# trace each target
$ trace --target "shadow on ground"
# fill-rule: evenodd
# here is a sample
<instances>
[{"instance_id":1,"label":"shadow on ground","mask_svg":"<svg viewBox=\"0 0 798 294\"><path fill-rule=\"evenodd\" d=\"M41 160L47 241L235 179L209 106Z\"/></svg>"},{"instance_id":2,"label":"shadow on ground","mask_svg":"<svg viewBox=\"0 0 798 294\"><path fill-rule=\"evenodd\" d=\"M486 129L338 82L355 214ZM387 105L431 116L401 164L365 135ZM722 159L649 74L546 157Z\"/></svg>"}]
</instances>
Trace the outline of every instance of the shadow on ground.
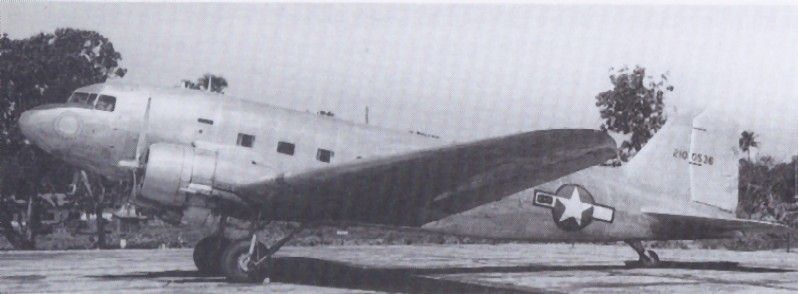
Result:
<instances>
[{"instance_id":1,"label":"shadow on ground","mask_svg":"<svg viewBox=\"0 0 798 294\"><path fill-rule=\"evenodd\" d=\"M283 257L274 259L270 279L274 282L354 289L394 292L429 293L454 293L458 292L475 293L514 293L547 292L543 289L525 288L517 288L507 285L482 285L444 279L437 275L479 273L512 273L566 271L593 271L634 270L638 267L626 265L601 265L569 266L543 265L503 266L430 268L389 268L367 267L326 260L301 257ZM173 283L223 282L225 278L203 276L196 271L178 271L148 272L119 275L110 275L90 276L91 278L108 279L140 279L171 278ZM740 266L736 263L728 262L664 262L656 268L712 270L740 272L763 273L789 272L790 270Z\"/></svg>"}]
</instances>

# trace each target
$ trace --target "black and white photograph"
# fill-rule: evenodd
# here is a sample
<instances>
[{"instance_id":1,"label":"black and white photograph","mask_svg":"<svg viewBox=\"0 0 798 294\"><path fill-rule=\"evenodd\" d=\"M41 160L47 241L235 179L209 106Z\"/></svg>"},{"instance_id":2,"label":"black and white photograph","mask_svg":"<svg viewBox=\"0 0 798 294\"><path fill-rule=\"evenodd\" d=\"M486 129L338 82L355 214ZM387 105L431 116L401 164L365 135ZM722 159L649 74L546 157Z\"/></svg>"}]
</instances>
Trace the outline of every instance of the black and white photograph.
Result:
<instances>
[{"instance_id":1,"label":"black and white photograph","mask_svg":"<svg viewBox=\"0 0 798 294\"><path fill-rule=\"evenodd\" d=\"M788 2L589 1L484 3L480 2L211 2L1 1L0 6L0 293L798 293L798 74L798 6Z\"/></svg>"}]
</instances>

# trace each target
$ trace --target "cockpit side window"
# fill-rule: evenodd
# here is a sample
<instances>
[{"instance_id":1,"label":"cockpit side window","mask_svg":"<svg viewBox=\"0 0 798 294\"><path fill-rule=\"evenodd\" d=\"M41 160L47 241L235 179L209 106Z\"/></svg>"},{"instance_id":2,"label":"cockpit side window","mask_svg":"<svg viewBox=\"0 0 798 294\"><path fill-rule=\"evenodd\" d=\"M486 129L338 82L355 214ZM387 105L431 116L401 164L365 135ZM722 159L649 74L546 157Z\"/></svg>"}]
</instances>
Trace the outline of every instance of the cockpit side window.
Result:
<instances>
[{"instance_id":1,"label":"cockpit side window","mask_svg":"<svg viewBox=\"0 0 798 294\"><path fill-rule=\"evenodd\" d=\"M87 102L89 98L89 94L87 93L78 92L74 92L70 97L68 100L68 103L72 103L87 104Z\"/></svg>"},{"instance_id":2,"label":"cockpit side window","mask_svg":"<svg viewBox=\"0 0 798 294\"><path fill-rule=\"evenodd\" d=\"M113 112L115 108L116 98L115 96L100 95L96 105L95 109L106 111Z\"/></svg>"}]
</instances>

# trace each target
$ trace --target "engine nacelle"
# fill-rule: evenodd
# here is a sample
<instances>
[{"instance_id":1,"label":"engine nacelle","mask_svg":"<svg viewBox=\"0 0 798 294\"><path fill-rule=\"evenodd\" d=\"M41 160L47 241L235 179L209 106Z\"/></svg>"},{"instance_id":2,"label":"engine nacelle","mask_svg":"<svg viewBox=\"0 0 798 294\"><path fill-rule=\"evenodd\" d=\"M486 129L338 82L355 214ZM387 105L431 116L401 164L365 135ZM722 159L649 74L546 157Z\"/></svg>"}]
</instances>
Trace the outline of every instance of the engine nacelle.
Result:
<instances>
[{"instance_id":1,"label":"engine nacelle","mask_svg":"<svg viewBox=\"0 0 798 294\"><path fill-rule=\"evenodd\" d=\"M176 207L181 207L187 204L187 196L192 194L211 195L233 195L228 192L239 183L253 181L268 175L273 171L258 160L259 156L253 152L236 146L228 146L214 149L196 148L191 146L162 143L156 143L149 146L145 175L143 179L140 195L150 201L154 201L161 205ZM195 206L200 203L191 202L188 206Z\"/></svg>"}]
</instances>

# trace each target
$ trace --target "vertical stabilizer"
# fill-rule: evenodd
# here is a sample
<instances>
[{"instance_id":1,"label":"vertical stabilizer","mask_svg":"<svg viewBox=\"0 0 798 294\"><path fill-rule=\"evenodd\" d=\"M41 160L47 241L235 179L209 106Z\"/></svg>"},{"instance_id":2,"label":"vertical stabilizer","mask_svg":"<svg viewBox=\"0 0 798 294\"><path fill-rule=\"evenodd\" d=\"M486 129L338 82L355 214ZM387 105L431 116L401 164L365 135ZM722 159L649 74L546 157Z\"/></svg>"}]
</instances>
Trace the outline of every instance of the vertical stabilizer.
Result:
<instances>
[{"instance_id":1,"label":"vertical stabilizer","mask_svg":"<svg viewBox=\"0 0 798 294\"><path fill-rule=\"evenodd\" d=\"M740 133L736 123L730 120L704 112L690 115L671 115L668 121L641 150L623 167L626 174L652 191L660 192L662 197L672 197L676 201L691 201L711 206L732 214L737 206L738 197L737 193L739 160L738 144L737 140Z\"/></svg>"},{"instance_id":2,"label":"vertical stabilizer","mask_svg":"<svg viewBox=\"0 0 798 294\"><path fill-rule=\"evenodd\" d=\"M687 162L681 159L682 152L689 152L692 132L692 116L680 115L670 115L666 123L644 146L633 158L622 167L629 178L643 186L649 191L662 193L662 197L679 198L680 201L689 201L690 176Z\"/></svg>"}]
</instances>

